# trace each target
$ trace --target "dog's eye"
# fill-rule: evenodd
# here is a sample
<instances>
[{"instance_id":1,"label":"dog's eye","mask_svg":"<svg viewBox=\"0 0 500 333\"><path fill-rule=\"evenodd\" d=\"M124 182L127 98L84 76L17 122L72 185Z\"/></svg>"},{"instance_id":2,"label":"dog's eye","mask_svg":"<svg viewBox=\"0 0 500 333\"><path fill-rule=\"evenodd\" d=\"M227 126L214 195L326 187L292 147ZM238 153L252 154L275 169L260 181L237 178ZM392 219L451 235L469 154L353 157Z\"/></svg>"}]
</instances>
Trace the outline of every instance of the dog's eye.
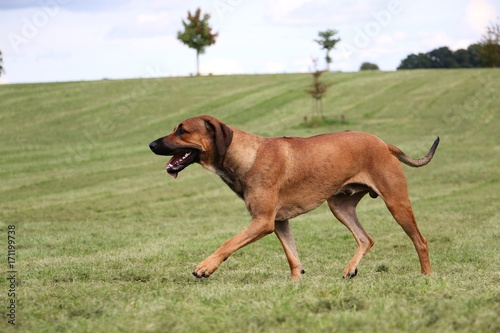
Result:
<instances>
[{"instance_id":1,"label":"dog's eye","mask_svg":"<svg viewBox=\"0 0 500 333\"><path fill-rule=\"evenodd\" d=\"M178 135L181 135L185 133L187 133L187 131L181 126L179 126L176 131L177 136Z\"/></svg>"}]
</instances>

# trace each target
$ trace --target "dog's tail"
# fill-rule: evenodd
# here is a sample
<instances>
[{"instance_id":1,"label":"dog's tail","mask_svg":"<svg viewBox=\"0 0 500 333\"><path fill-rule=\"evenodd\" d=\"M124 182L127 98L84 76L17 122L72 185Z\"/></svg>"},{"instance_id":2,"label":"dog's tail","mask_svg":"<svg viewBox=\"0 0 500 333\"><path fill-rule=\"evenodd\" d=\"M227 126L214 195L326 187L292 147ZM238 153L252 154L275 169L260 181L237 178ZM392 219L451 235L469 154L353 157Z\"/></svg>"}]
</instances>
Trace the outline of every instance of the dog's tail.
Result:
<instances>
[{"instance_id":1,"label":"dog's tail","mask_svg":"<svg viewBox=\"0 0 500 333\"><path fill-rule=\"evenodd\" d=\"M415 167L419 167L423 166L427 164L431 161L436 150L438 146L440 140L439 135L434 142L428 153L422 158L418 159L414 159L408 156L397 147L389 144L387 146L392 155L393 155L400 161L410 166Z\"/></svg>"}]
</instances>

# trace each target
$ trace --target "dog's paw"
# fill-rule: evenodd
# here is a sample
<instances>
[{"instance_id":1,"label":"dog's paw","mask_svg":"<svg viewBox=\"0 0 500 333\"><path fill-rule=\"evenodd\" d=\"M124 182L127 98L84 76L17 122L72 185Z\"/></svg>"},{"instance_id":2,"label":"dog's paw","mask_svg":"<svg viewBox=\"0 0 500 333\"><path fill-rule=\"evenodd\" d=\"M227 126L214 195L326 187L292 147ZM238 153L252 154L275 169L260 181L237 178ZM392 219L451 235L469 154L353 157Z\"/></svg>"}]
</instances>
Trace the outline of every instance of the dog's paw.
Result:
<instances>
[{"instance_id":1,"label":"dog's paw","mask_svg":"<svg viewBox=\"0 0 500 333\"><path fill-rule=\"evenodd\" d=\"M291 272L291 278L293 281L297 281L301 280L303 274L305 274L305 270L301 268L297 269L292 269Z\"/></svg>"},{"instance_id":2,"label":"dog's paw","mask_svg":"<svg viewBox=\"0 0 500 333\"><path fill-rule=\"evenodd\" d=\"M343 279L348 278L352 278L356 276L358 272L358 270L356 267L354 271L346 271L344 272L342 277Z\"/></svg>"},{"instance_id":3,"label":"dog's paw","mask_svg":"<svg viewBox=\"0 0 500 333\"><path fill-rule=\"evenodd\" d=\"M196 267L192 273L195 277L200 278L208 278L218 267L219 266L215 260L209 257L202 262Z\"/></svg>"},{"instance_id":4,"label":"dog's paw","mask_svg":"<svg viewBox=\"0 0 500 333\"><path fill-rule=\"evenodd\" d=\"M192 273L195 277L200 278L207 278L211 275L209 274L207 274L206 271L200 271L197 267Z\"/></svg>"},{"instance_id":5,"label":"dog's paw","mask_svg":"<svg viewBox=\"0 0 500 333\"><path fill-rule=\"evenodd\" d=\"M205 268L201 267L201 269L198 265L198 267L196 267L192 273L195 277L200 278L207 278L216 270L211 271Z\"/></svg>"}]
</instances>

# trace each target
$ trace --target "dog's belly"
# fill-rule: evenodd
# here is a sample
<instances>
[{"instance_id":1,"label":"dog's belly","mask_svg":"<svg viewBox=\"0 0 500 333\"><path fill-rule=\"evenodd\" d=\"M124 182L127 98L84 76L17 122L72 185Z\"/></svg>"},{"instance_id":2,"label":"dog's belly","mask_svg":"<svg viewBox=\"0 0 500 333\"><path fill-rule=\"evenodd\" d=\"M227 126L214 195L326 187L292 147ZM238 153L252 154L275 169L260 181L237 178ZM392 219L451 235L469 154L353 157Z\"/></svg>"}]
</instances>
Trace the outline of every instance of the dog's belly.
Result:
<instances>
[{"instance_id":1,"label":"dog's belly","mask_svg":"<svg viewBox=\"0 0 500 333\"><path fill-rule=\"evenodd\" d=\"M325 200L321 200L314 202L305 202L285 203L280 206L277 211L276 218L277 221L281 221L290 219L302 214L306 213L316 208L322 204Z\"/></svg>"}]
</instances>

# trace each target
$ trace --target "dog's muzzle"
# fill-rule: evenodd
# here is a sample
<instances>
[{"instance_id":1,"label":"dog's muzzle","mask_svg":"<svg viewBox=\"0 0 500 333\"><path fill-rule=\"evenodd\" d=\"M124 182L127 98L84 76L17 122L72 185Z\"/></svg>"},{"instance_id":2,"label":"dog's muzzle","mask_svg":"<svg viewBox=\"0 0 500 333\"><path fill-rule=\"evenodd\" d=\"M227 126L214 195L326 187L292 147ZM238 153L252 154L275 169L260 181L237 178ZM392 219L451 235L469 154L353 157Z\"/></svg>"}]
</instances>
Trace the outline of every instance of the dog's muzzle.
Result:
<instances>
[{"instance_id":1,"label":"dog's muzzle","mask_svg":"<svg viewBox=\"0 0 500 333\"><path fill-rule=\"evenodd\" d=\"M157 142L159 141L157 140L154 141L149 144L149 147L153 153L158 154L159 154L161 149L160 150L161 145Z\"/></svg>"},{"instance_id":2,"label":"dog's muzzle","mask_svg":"<svg viewBox=\"0 0 500 333\"><path fill-rule=\"evenodd\" d=\"M166 169L167 173L171 175L175 178L177 178L178 173L184 169L191 164L199 161L200 155L200 150L193 148L173 148L169 146L164 143L163 138L161 138L151 142L149 146L152 152L158 155L173 156L166 165Z\"/></svg>"}]
</instances>

